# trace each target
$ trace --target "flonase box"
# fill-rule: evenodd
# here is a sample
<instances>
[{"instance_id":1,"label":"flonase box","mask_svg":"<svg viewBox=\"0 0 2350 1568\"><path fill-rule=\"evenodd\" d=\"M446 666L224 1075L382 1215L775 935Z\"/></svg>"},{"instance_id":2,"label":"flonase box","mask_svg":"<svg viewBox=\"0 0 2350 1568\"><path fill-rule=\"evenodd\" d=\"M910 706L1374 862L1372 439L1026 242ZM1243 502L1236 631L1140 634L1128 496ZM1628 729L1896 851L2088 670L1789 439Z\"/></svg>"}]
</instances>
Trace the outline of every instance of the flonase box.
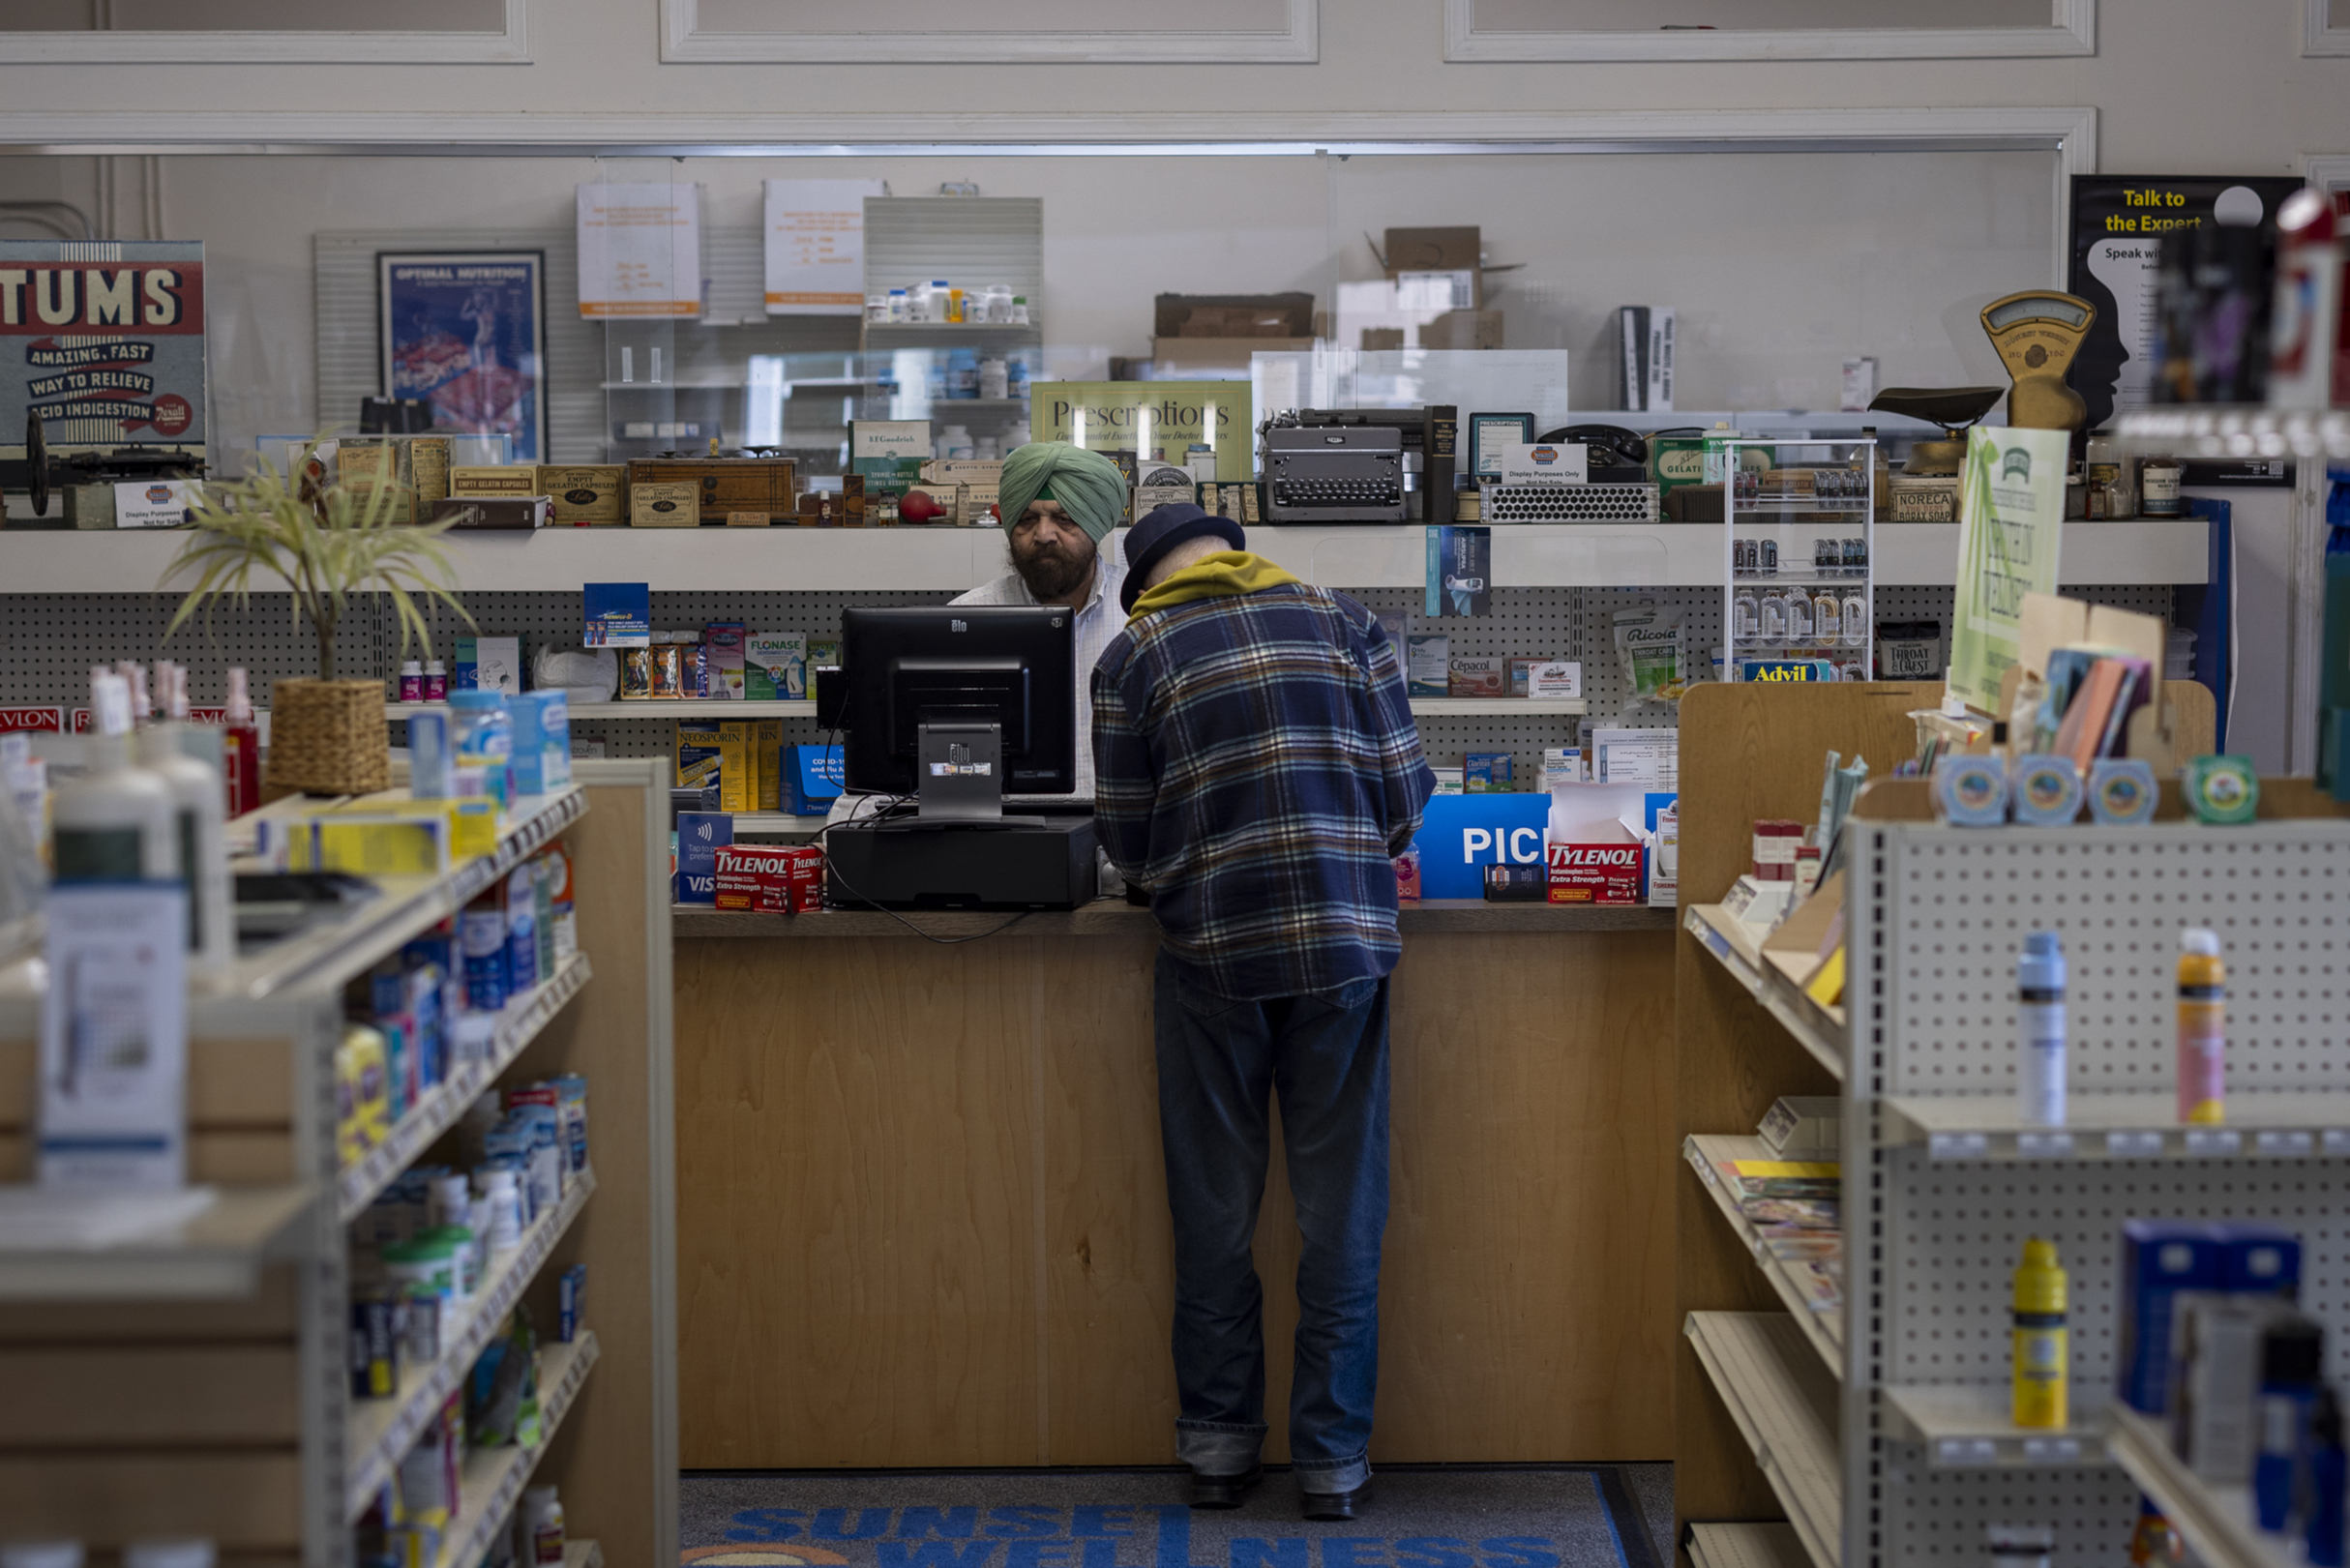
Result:
<instances>
[{"instance_id":1,"label":"flonase box","mask_svg":"<svg viewBox=\"0 0 2350 1568\"><path fill-rule=\"evenodd\" d=\"M699 522L716 526L728 524L730 514L764 513L770 520L796 513L796 468L793 459L758 458L633 459L627 465L627 480L631 488L645 484L694 484L699 495Z\"/></svg>"},{"instance_id":2,"label":"flonase box","mask_svg":"<svg viewBox=\"0 0 2350 1568\"><path fill-rule=\"evenodd\" d=\"M537 466L536 493L549 496L552 504L552 523L557 526L622 525L630 520L626 507L625 465Z\"/></svg>"}]
</instances>

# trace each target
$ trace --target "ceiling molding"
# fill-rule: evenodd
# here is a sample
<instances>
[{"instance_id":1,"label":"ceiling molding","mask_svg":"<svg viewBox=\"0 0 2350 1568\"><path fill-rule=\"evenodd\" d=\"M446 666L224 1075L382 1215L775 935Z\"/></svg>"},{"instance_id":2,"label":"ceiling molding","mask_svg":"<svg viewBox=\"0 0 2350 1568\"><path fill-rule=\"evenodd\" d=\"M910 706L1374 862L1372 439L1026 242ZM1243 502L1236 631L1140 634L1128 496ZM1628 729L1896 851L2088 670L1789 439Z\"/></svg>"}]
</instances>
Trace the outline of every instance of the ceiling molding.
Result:
<instances>
[{"instance_id":1,"label":"ceiling molding","mask_svg":"<svg viewBox=\"0 0 2350 1568\"><path fill-rule=\"evenodd\" d=\"M2322 191L2333 192L2350 189L2350 154L2309 154L2304 156L2305 180Z\"/></svg>"},{"instance_id":2,"label":"ceiling molding","mask_svg":"<svg viewBox=\"0 0 2350 1568\"><path fill-rule=\"evenodd\" d=\"M2097 111L2091 106L2013 106L1418 112L1309 111L1024 114L935 112L861 115L829 113L653 114L406 111L217 110L0 110L0 150L13 154L151 153L220 154L320 153L519 156L870 156L933 149L1131 156L1347 152L1437 153L1489 151L1615 152L2015 147L2059 149L2067 174L2097 172Z\"/></svg>"},{"instance_id":3,"label":"ceiling molding","mask_svg":"<svg viewBox=\"0 0 2350 1568\"><path fill-rule=\"evenodd\" d=\"M1050 32L854 33L782 32L722 33L699 30L697 0L661 0L661 57L664 63L897 65L914 63L977 64L1314 64L1319 61L1318 0L1285 0L1285 23L1279 31Z\"/></svg>"},{"instance_id":4,"label":"ceiling molding","mask_svg":"<svg viewBox=\"0 0 2350 1568\"><path fill-rule=\"evenodd\" d=\"M500 32L320 32L278 31L30 32L0 34L8 65L251 64L393 64L398 65L530 64L527 0L504 0L504 26Z\"/></svg>"},{"instance_id":5,"label":"ceiling molding","mask_svg":"<svg viewBox=\"0 0 2350 1568\"><path fill-rule=\"evenodd\" d=\"M1864 29L1479 32L1474 27L1475 0L1444 0L1444 60L1450 63L1599 62L1679 62L1742 60L1938 59L2080 56L2096 54L2097 0L2054 0L2052 24L2041 28L1868 28Z\"/></svg>"},{"instance_id":6,"label":"ceiling molding","mask_svg":"<svg viewBox=\"0 0 2350 1568\"><path fill-rule=\"evenodd\" d=\"M2304 0L2304 33L2300 53L2306 57L2350 56L2350 28L2332 27L2330 0Z\"/></svg>"}]
</instances>

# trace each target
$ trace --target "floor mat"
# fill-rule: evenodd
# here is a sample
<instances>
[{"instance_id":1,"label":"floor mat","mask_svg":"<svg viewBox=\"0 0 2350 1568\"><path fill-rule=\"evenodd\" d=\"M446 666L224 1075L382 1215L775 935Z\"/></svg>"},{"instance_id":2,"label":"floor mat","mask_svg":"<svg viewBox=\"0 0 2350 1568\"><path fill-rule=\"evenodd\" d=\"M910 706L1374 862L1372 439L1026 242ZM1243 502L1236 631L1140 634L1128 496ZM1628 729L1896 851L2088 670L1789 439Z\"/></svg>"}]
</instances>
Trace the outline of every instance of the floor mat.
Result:
<instances>
[{"instance_id":1,"label":"floor mat","mask_svg":"<svg viewBox=\"0 0 2350 1568\"><path fill-rule=\"evenodd\" d=\"M1671 1563L1671 1467L1665 1464L1563 1467L1382 1467L1361 1520L1352 1524L1309 1524L1299 1518L1295 1483L1288 1473L1274 1470L1235 1512L1194 1512L1183 1505L1184 1480L1176 1470L691 1474L681 1482L683 1559L701 1568L1657 1568Z\"/></svg>"}]
</instances>

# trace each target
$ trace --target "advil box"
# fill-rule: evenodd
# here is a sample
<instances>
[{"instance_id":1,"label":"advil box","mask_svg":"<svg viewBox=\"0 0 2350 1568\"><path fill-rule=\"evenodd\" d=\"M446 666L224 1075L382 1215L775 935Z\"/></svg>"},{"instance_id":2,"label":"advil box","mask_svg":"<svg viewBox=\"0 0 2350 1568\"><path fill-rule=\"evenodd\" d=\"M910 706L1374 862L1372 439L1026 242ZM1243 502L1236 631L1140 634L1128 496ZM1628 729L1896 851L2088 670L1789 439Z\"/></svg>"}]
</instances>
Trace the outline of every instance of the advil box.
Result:
<instances>
[{"instance_id":1,"label":"advil box","mask_svg":"<svg viewBox=\"0 0 2350 1568\"><path fill-rule=\"evenodd\" d=\"M1637 904L1643 902L1642 890L1645 849L1642 838L1618 820L1609 819L1575 826L1564 839L1553 839L1545 844L1550 903Z\"/></svg>"}]
</instances>

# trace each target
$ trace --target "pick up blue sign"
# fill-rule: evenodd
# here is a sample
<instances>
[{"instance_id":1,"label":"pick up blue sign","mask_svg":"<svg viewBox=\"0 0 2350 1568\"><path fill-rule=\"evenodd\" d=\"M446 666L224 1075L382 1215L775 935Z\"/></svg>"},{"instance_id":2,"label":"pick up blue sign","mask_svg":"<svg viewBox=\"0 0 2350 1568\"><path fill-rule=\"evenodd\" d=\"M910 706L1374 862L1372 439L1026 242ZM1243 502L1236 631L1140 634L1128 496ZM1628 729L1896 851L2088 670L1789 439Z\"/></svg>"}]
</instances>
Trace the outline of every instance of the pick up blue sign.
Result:
<instances>
[{"instance_id":1,"label":"pick up blue sign","mask_svg":"<svg viewBox=\"0 0 2350 1568\"><path fill-rule=\"evenodd\" d=\"M1547 793L1527 793L1436 796L1427 801L1420 830L1413 842L1421 856L1422 898L1427 899L1482 899L1482 867L1497 864L1542 864L1551 798Z\"/></svg>"}]
</instances>

